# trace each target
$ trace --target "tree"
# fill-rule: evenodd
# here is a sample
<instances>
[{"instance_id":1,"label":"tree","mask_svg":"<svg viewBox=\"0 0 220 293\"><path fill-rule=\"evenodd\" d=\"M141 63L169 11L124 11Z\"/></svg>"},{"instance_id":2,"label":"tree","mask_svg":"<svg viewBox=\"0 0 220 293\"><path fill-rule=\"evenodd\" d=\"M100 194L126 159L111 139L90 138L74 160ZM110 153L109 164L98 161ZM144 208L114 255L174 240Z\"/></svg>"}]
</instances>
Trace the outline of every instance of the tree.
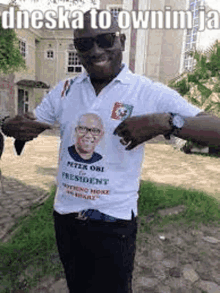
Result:
<instances>
[{"instance_id":1,"label":"tree","mask_svg":"<svg viewBox=\"0 0 220 293\"><path fill-rule=\"evenodd\" d=\"M20 70L21 68L26 69L26 66L25 61L19 50L19 41L14 30L12 29L3 29L2 26L2 21L0 16L0 73L7 74L13 73ZM4 147L4 138L1 132L0 133L0 160L2 155ZM1 189L3 195L3 188L2 179L1 168L0 170L0 177ZM12 6L13 4L13 0L11 4Z\"/></svg>"},{"instance_id":2,"label":"tree","mask_svg":"<svg viewBox=\"0 0 220 293\"><path fill-rule=\"evenodd\" d=\"M26 66L25 61L19 50L19 41L14 30L12 29L6 29L2 28L2 24L1 17L0 18L0 73L6 74L10 74L11 73L16 72L22 69L26 69Z\"/></svg>"},{"instance_id":3,"label":"tree","mask_svg":"<svg viewBox=\"0 0 220 293\"><path fill-rule=\"evenodd\" d=\"M205 52L201 51L189 52L189 53L194 59L196 64L192 72L185 72L177 78L169 82L169 87L173 88L183 96L191 103L197 106L205 111L220 117L220 44L218 40ZM205 147L189 141L187 141L185 145L181 149L186 153L190 153L193 147L201 148ZM209 153L219 153L220 149L213 147L209 147Z\"/></svg>"},{"instance_id":4,"label":"tree","mask_svg":"<svg viewBox=\"0 0 220 293\"><path fill-rule=\"evenodd\" d=\"M211 112L218 116L220 116L220 56L220 44L217 40L216 42L208 51L204 52L200 51L190 52L189 54L195 59L196 63L194 70L191 72L185 72L176 80L172 80L169 84L170 87L176 90L190 102L208 112Z\"/></svg>"}]
</instances>

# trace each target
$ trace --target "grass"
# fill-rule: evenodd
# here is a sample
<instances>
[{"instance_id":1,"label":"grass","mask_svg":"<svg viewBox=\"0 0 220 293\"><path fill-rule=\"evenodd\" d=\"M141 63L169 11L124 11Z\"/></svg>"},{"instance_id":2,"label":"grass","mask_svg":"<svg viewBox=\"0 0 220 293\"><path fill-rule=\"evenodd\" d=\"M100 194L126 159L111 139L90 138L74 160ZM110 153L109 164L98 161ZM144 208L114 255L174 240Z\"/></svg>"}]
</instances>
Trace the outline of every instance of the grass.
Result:
<instances>
[{"instance_id":1,"label":"grass","mask_svg":"<svg viewBox=\"0 0 220 293\"><path fill-rule=\"evenodd\" d=\"M9 242L5 243L0 243L0 292L5 293L18 292L19 288L26 292L30 292L30 287L36 286L41 277L50 276L64 276L63 269L61 263L57 257L57 251L53 221L53 204L55 193L55 187L53 187L50 196L47 200L40 208L31 207L31 216L19 218L19 223L13 228L19 228ZM137 233L149 232L151 225L155 223L163 227L167 222L184 220L187 225L192 225L196 227L196 223L219 225L220 221L220 215L219 202L204 193L193 190L188 190L167 185L161 185L149 182L142 181L139 193L138 210L139 208L139 217L146 216L150 213L156 212L158 208L163 208L172 207L183 204L188 208L184 212L178 215L169 216L162 219L156 216L154 222L147 224L141 224L142 231ZM29 272L25 269L29 267Z\"/></svg>"},{"instance_id":2,"label":"grass","mask_svg":"<svg viewBox=\"0 0 220 293\"><path fill-rule=\"evenodd\" d=\"M211 224L216 226L220 224L220 203L216 199L211 197L204 192L176 187L170 185L162 184L158 184L151 182L142 182L141 187L139 193L139 200L138 205L139 213L139 217L146 216L151 213L155 213L159 209L168 208L174 207L178 205L182 205L186 206L186 210L178 215L174 215L161 218L160 216L156 214L154 222L149 223L148 225L144 225L142 231L146 232L150 231L151 225L155 224L155 223L162 227L170 222L174 221L181 224L183 223L189 227L198 228L198 224L201 223L207 225Z\"/></svg>"}]
</instances>

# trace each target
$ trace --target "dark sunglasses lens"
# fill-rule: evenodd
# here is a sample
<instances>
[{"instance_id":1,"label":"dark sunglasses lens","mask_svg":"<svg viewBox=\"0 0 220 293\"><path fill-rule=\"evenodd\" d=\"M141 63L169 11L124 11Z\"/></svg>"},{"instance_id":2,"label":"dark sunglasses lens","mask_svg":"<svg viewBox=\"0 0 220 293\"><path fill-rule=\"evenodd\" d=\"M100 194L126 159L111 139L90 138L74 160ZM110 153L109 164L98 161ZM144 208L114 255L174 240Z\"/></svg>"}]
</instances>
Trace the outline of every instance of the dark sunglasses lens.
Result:
<instances>
[{"instance_id":1,"label":"dark sunglasses lens","mask_svg":"<svg viewBox=\"0 0 220 293\"><path fill-rule=\"evenodd\" d=\"M115 38L115 34L111 34L113 33L109 34L105 34L97 36L95 39L99 47L104 48L111 48L114 44ZM74 44L76 49L81 52L85 52L93 48L93 38L82 38L80 39L74 39Z\"/></svg>"},{"instance_id":2,"label":"dark sunglasses lens","mask_svg":"<svg viewBox=\"0 0 220 293\"><path fill-rule=\"evenodd\" d=\"M115 35L116 34L103 34L105 35L101 35L97 37L97 41L99 46L102 48L110 48L114 45Z\"/></svg>"},{"instance_id":3,"label":"dark sunglasses lens","mask_svg":"<svg viewBox=\"0 0 220 293\"><path fill-rule=\"evenodd\" d=\"M93 47L93 40L90 38L86 38L84 39L75 39L74 41L74 45L77 50L81 52L85 52L89 50Z\"/></svg>"}]
</instances>

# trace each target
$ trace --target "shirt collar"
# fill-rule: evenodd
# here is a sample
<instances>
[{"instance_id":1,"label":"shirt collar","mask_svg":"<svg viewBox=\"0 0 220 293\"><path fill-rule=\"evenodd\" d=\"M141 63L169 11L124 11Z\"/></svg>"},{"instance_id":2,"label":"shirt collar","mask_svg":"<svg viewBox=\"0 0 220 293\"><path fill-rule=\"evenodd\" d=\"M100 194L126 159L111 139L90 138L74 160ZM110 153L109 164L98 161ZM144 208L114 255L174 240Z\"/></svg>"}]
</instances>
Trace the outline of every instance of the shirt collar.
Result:
<instances>
[{"instance_id":1,"label":"shirt collar","mask_svg":"<svg viewBox=\"0 0 220 293\"><path fill-rule=\"evenodd\" d=\"M115 77L113 81L118 81L122 83L123 84L131 84L132 82L132 81L131 77L132 73L129 69L127 65L124 63L122 63L122 67L123 67L119 74ZM85 69L84 71L81 75L77 76L76 81L76 83L80 83L86 79L89 79L89 76Z\"/></svg>"}]
</instances>

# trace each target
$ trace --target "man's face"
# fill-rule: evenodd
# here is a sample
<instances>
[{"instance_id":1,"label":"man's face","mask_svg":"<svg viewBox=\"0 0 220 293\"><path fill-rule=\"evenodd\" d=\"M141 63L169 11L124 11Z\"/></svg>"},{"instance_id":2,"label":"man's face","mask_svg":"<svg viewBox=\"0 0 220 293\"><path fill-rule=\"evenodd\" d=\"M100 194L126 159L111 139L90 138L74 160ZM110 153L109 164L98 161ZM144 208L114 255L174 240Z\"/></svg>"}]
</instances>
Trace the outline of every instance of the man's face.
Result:
<instances>
[{"instance_id":1,"label":"man's face","mask_svg":"<svg viewBox=\"0 0 220 293\"><path fill-rule=\"evenodd\" d=\"M122 57L122 52L124 49L125 35L115 36L115 40L112 47L108 48L102 48L95 42L93 42L93 46L89 51L83 52L77 51L79 57L82 64L89 74L91 79L102 80L108 80L115 77L119 72L121 67ZM84 29L80 31L75 31L75 38L83 38L96 37L96 36L114 32L115 33L119 31L117 27L106 30L98 29L91 29L89 20L84 23Z\"/></svg>"},{"instance_id":2,"label":"man's face","mask_svg":"<svg viewBox=\"0 0 220 293\"><path fill-rule=\"evenodd\" d=\"M79 124L76 128L76 141L77 147L80 152L80 153L85 154L93 153L97 144L98 144L103 135L103 128L101 123L96 117L87 115L89 116L83 116L80 120Z\"/></svg>"}]
</instances>

